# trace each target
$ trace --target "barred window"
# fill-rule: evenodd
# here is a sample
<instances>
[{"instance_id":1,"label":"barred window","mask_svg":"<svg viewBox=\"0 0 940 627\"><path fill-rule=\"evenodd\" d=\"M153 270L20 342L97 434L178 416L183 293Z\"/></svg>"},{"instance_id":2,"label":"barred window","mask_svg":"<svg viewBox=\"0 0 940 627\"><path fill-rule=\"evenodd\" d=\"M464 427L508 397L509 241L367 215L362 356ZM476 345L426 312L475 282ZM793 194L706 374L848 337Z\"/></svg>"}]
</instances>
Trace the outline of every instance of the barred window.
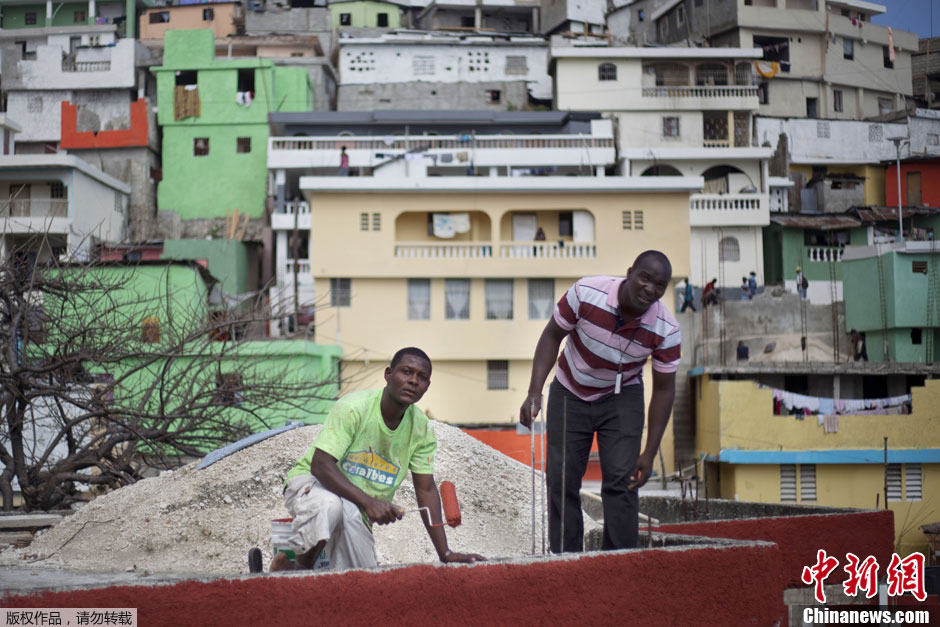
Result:
<instances>
[{"instance_id":1,"label":"barred window","mask_svg":"<svg viewBox=\"0 0 940 627\"><path fill-rule=\"evenodd\" d=\"M508 55L506 58L505 74L510 75L524 75L528 74L527 59L525 56Z\"/></svg>"},{"instance_id":2,"label":"barred window","mask_svg":"<svg viewBox=\"0 0 940 627\"><path fill-rule=\"evenodd\" d=\"M413 58L413 74L417 76L424 75L431 75L435 73L435 58L431 56L418 55Z\"/></svg>"},{"instance_id":3,"label":"barred window","mask_svg":"<svg viewBox=\"0 0 940 627\"><path fill-rule=\"evenodd\" d=\"M720 240L720 249L719 251L720 261L740 261L740 254L739 243L737 239L733 237L725 237Z\"/></svg>"},{"instance_id":4,"label":"barred window","mask_svg":"<svg viewBox=\"0 0 940 627\"><path fill-rule=\"evenodd\" d=\"M445 318L450 320L457 319L465 320L469 319L470 279L445 279Z\"/></svg>"},{"instance_id":5,"label":"barred window","mask_svg":"<svg viewBox=\"0 0 940 627\"><path fill-rule=\"evenodd\" d=\"M507 320L513 318L513 279L487 279L485 282L485 293L486 319L491 320Z\"/></svg>"},{"instance_id":6,"label":"barred window","mask_svg":"<svg viewBox=\"0 0 940 627\"><path fill-rule=\"evenodd\" d=\"M347 278L330 278L331 307L349 307L351 302L351 279Z\"/></svg>"},{"instance_id":7,"label":"barred window","mask_svg":"<svg viewBox=\"0 0 940 627\"><path fill-rule=\"evenodd\" d=\"M663 119L663 136L668 137L679 137L680 133L679 118L674 116L665 116Z\"/></svg>"},{"instance_id":8,"label":"barred window","mask_svg":"<svg viewBox=\"0 0 940 627\"><path fill-rule=\"evenodd\" d=\"M617 81L617 66L612 63L603 63L598 66L598 81Z\"/></svg>"},{"instance_id":9,"label":"barred window","mask_svg":"<svg viewBox=\"0 0 940 627\"><path fill-rule=\"evenodd\" d=\"M505 390L509 388L508 379L508 360L489 360L487 363L487 389L494 390Z\"/></svg>"},{"instance_id":10,"label":"barred window","mask_svg":"<svg viewBox=\"0 0 940 627\"><path fill-rule=\"evenodd\" d=\"M780 464L780 503L796 503L796 490L797 486L796 475L796 465L792 464Z\"/></svg>"}]
</instances>

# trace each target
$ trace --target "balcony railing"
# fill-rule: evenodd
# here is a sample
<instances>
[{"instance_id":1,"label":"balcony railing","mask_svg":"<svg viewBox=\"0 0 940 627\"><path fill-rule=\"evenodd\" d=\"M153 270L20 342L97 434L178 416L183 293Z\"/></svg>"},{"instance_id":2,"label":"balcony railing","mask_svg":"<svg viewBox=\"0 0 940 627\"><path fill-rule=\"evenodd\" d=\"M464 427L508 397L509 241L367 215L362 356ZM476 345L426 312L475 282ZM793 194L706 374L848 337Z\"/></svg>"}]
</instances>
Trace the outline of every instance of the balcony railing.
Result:
<instances>
[{"instance_id":1,"label":"balcony railing","mask_svg":"<svg viewBox=\"0 0 940 627\"><path fill-rule=\"evenodd\" d=\"M736 85L734 86L666 86L642 87L642 97L647 98L758 98L758 86Z\"/></svg>"},{"instance_id":2,"label":"balcony railing","mask_svg":"<svg viewBox=\"0 0 940 627\"><path fill-rule=\"evenodd\" d=\"M449 243L445 244L434 242L416 242L412 243L396 243L395 248L395 257L404 258L488 258L492 257L492 245L487 243Z\"/></svg>"},{"instance_id":3,"label":"balcony railing","mask_svg":"<svg viewBox=\"0 0 940 627\"><path fill-rule=\"evenodd\" d=\"M311 271L311 266L309 261L301 261L297 262L293 261L289 261L284 264L284 270L287 275L290 275L296 273L303 275L309 275Z\"/></svg>"},{"instance_id":4,"label":"balcony railing","mask_svg":"<svg viewBox=\"0 0 940 627\"><path fill-rule=\"evenodd\" d=\"M310 208L308 202L304 201L298 202L286 202L284 205L284 209L283 213L293 215L298 211L300 216L310 214Z\"/></svg>"},{"instance_id":5,"label":"balcony railing","mask_svg":"<svg viewBox=\"0 0 940 627\"><path fill-rule=\"evenodd\" d=\"M806 247L804 250L807 262L839 262L843 260L844 248L839 246L833 247L824 247L818 246L816 247Z\"/></svg>"},{"instance_id":6,"label":"balcony railing","mask_svg":"<svg viewBox=\"0 0 940 627\"><path fill-rule=\"evenodd\" d=\"M15 199L11 200L0 201L0 218L21 217L44 218L48 217L59 218L68 217L68 200L64 199Z\"/></svg>"},{"instance_id":7,"label":"balcony railing","mask_svg":"<svg viewBox=\"0 0 940 627\"><path fill-rule=\"evenodd\" d=\"M525 148L534 149L557 148L614 148L614 138L599 138L588 136L558 136L544 135L536 137L491 136L477 137L470 135L461 136L416 136L408 137L398 136L386 138L365 137L293 138L271 138L271 149L275 151L328 151L337 153L343 146L350 150L388 151L411 150L459 150L505 148Z\"/></svg>"},{"instance_id":8,"label":"balcony railing","mask_svg":"<svg viewBox=\"0 0 940 627\"><path fill-rule=\"evenodd\" d=\"M111 61L75 61L63 60L62 65L62 72L103 72L110 71L111 67Z\"/></svg>"},{"instance_id":9,"label":"balcony railing","mask_svg":"<svg viewBox=\"0 0 940 627\"><path fill-rule=\"evenodd\" d=\"M592 243L568 243L562 244L555 242L536 241L529 244L516 244L500 245L500 258L596 258L596 245Z\"/></svg>"}]
</instances>

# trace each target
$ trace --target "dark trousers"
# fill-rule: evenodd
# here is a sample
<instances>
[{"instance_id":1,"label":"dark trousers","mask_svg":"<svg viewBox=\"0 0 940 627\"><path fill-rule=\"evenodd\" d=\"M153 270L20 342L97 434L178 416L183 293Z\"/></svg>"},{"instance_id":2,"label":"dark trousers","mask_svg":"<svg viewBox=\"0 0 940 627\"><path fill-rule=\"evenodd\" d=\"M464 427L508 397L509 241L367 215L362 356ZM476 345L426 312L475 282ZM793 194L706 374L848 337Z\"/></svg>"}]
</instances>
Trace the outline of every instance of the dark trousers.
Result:
<instances>
[{"instance_id":1,"label":"dark trousers","mask_svg":"<svg viewBox=\"0 0 940 627\"><path fill-rule=\"evenodd\" d=\"M547 415L547 470L549 537L551 552L583 551L583 523L580 496L581 481L586 469L594 434L597 433L602 476L602 497L604 513L604 527L602 549L636 548L638 536L638 491L628 489L629 475L635 466L639 455L645 414L642 384L625 386L619 395L612 395L594 402L583 401L562 386L556 379L550 386ZM564 473L564 545L561 541L562 481Z\"/></svg>"}]
</instances>

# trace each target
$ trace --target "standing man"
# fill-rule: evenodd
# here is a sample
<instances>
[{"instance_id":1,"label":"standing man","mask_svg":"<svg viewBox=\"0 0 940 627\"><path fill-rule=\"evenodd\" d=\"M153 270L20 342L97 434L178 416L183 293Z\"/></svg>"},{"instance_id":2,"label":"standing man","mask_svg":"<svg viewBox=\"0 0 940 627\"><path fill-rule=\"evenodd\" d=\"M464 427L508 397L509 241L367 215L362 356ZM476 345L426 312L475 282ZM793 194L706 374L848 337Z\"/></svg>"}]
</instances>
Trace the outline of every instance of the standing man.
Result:
<instances>
[{"instance_id":1,"label":"standing man","mask_svg":"<svg viewBox=\"0 0 940 627\"><path fill-rule=\"evenodd\" d=\"M385 371L385 389L352 392L338 400L331 409L315 442L288 473L284 493L285 503L293 519L291 544L298 547L295 566L291 564L285 553L277 553L271 563L270 571L312 568L324 547L333 569L365 568L377 566L371 525L394 523L402 518L404 510L391 502L407 471L411 470L418 506L429 508L430 518L421 512L426 529L442 562L472 562L484 559L478 555L457 553L449 550L444 529L435 525L441 523L441 500L432 472L437 442L428 419L414 404L422 398L430 385L431 361L421 349L411 347L398 350Z\"/></svg>"},{"instance_id":2,"label":"standing man","mask_svg":"<svg viewBox=\"0 0 940 627\"><path fill-rule=\"evenodd\" d=\"M693 312L697 311L694 305L693 290L687 277L684 281L685 286L683 290L683 302L679 313L684 313L690 306Z\"/></svg>"},{"instance_id":3,"label":"standing man","mask_svg":"<svg viewBox=\"0 0 940 627\"><path fill-rule=\"evenodd\" d=\"M536 346L528 394L520 410L520 422L529 428L541 408L542 387L557 357L556 376L550 387L547 420L548 445L549 535L552 552L583 551L583 525L579 492L595 432L598 440L601 467L604 516L603 549L635 548L638 535L638 488L647 482L672 409L675 391L675 373L680 359L680 334L678 324L661 299L673 273L668 258L660 251L648 250L638 256L624 278L607 276L581 278L560 299ZM648 357L652 357L652 392L645 449L640 453L644 422L643 367ZM568 338L561 356L557 355L563 338Z\"/></svg>"}]
</instances>

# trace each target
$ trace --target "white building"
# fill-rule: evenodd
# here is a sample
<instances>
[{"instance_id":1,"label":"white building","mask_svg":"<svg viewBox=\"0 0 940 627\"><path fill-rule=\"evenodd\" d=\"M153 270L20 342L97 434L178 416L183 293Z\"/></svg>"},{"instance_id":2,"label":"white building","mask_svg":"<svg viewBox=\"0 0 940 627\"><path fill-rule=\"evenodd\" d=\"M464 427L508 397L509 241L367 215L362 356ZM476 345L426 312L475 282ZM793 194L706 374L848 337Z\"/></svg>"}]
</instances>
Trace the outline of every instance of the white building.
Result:
<instances>
[{"instance_id":1,"label":"white building","mask_svg":"<svg viewBox=\"0 0 940 627\"><path fill-rule=\"evenodd\" d=\"M0 253L4 257L14 252L28 255L36 262L49 255L68 255L82 260L96 242L122 240L130 192L130 187L79 158L64 154L0 156Z\"/></svg>"},{"instance_id":2,"label":"white building","mask_svg":"<svg viewBox=\"0 0 940 627\"><path fill-rule=\"evenodd\" d=\"M399 31L372 38L346 38L338 40L340 84L338 90L338 109L344 111L365 111L379 109L521 109L527 107L531 100L547 102L551 97L551 81L547 72L547 44L543 38L524 35L516 36Z\"/></svg>"},{"instance_id":3,"label":"white building","mask_svg":"<svg viewBox=\"0 0 940 627\"><path fill-rule=\"evenodd\" d=\"M689 198L691 283L701 286L715 277L725 287L740 287L740 278L754 271L762 284L763 255L760 230L769 223L771 185L788 186L786 181L770 179L767 162L773 150L757 146L752 135L753 116L758 107L758 95L752 68L761 51L754 49L624 48L586 47L552 47L550 70L555 81L555 103L559 110L602 110L616 120L621 173L627 176L703 177L705 185Z\"/></svg>"}]
</instances>

